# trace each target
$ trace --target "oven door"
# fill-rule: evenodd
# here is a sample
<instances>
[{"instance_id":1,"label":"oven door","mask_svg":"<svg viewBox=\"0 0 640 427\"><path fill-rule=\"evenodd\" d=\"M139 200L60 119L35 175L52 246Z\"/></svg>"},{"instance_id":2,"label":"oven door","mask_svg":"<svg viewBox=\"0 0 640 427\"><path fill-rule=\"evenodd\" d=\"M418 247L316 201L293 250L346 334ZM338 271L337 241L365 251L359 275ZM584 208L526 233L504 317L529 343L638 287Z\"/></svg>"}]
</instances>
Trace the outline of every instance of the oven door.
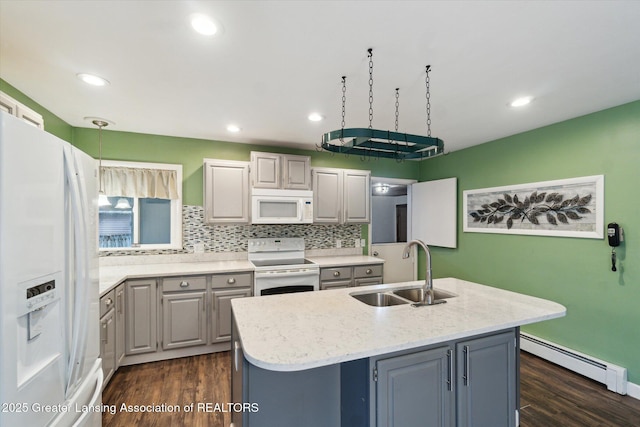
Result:
<instances>
[{"instance_id":1,"label":"oven door","mask_svg":"<svg viewBox=\"0 0 640 427\"><path fill-rule=\"evenodd\" d=\"M270 295L296 292L315 291L319 290L319 270L316 268L300 268L302 269L281 270L255 271L254 275L255 279L254 286L254 296Z\"/></svg>"}]
</instances>

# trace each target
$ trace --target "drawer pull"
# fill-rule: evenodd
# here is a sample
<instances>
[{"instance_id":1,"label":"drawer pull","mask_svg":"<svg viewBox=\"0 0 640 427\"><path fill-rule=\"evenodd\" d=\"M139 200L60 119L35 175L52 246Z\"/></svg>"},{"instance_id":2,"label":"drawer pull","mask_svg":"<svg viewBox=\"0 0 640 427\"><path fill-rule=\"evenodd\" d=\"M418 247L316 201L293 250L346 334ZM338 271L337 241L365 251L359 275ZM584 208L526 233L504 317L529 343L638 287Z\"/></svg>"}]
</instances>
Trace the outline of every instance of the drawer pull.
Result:
<instances>
[{"instance_id":1,"label":"drawer pull","mask_svg":"<svg viewBox=\"0 0 640 427\"><path fill-rule=\"evenodd\" d=\"M105 305L108 307L112 305L113 304L113 300L111 298L107 298L105 301Z\"/></svg>"},{"instance_id":2,"label":"drawer pull","mask_svg":"<svg viewBox=\"0 0 640 427\"><path fill-rule=\"evenodd\" d=\"M236 279L233 277L232 277L227 280L228 285L229 284L232 285L236 283Z\"/></svg>"},{"instance_id":3,"label":"drawer pull","mask_svg":"<svg viewBox=\"0 0 640 427\"><path fill-rule=\"evenodd\" d=\"M367 269L366 272L367 276L368 275L372 274L372 270L371 269Z\"/></svg>"},{"instance_id":4,"label":"drawer pull","mask_svg":"<svg viewBox=\"0 0 640 427\"><path fill-rule=\"evenodd\" d=\"M179 286L182 288L185 288L189 286L189 283L186 281L182 281Z\"/></svg>"},{"instance_id":5,"label":"drawer pull","mask_svg":"<svg viewBox=\"0 0 640 427\"><path fill-rule=\"evenodd\" d=\"M338 271L334 271L333 275L334 277L338 277L340 276L340 272Z\"/></svg>"}]
</instances>

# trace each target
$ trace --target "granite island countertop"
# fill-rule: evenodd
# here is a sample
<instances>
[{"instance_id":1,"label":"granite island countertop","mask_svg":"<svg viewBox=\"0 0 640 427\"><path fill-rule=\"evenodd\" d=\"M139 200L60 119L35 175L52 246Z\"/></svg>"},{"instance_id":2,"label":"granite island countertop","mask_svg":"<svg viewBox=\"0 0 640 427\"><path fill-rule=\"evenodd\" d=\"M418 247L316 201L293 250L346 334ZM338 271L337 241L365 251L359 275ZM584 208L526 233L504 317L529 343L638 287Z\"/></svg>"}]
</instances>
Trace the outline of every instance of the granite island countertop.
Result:
<instances>
[{"instance_id":1,"label":"granite island countertop","mask_svg":"<svg viewBox=\"0 0 640 427\"><path fill-rule=\"evenodd\" d=\"M444 304L415 308L408 304L386 307L372 307L354 298L349 294L421 286L423 281L340 289L325 291L233 299L231 303L245 358L255 366L272 371L297 371L464 338L564 316L566 307L554 302L454 278L434 279L434 288L457 294Z\"/></svg>"}]
</instances>

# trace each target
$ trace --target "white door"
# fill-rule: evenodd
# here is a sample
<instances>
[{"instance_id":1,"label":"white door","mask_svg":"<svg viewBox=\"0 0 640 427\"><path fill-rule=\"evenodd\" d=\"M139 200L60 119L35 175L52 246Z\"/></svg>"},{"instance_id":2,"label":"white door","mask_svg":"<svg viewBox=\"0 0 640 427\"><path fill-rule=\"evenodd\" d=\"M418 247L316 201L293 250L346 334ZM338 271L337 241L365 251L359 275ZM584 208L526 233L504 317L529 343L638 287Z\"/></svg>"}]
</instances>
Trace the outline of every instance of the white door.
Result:
<instances>
[{"instance_id":1,"label":"white door","mask_svg":"<svg viewBox=\"0 0 640 427\"><path fill-rule=\"evenodd\" d=\"M416 280L417 276L417 272L414 253L416 248L412 248L411 256L407 259L403 259L402 255L406 242L399 243L392 243L374 244L371 246L372 252L370 253L374 256L385 260L383 271L383 283L396 283Z\"/></svg>"},{"instance_id":2,"label":"white door","mask_svg":"<svg viewBox=\"0 0 640 427\"><path fill-rule=\"evenodd\" d=\"M417 183L411 185L411 224L410 239L421 239L426 245L453 248L457 247L457 178L444 179Z\"/></svg>"}]
</instances>

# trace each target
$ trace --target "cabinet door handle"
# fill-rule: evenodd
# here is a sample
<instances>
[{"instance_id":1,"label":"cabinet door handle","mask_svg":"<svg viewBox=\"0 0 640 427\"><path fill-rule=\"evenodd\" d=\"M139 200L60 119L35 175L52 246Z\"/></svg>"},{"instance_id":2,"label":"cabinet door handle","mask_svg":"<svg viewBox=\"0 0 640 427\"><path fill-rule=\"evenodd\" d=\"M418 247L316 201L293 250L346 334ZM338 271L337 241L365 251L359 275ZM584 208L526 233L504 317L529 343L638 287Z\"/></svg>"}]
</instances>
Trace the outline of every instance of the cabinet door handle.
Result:
<instances>
[{"instance_id":1,"label":"cabinet door handle","mask_svg":"<svg viewBox=\"0 0 640 427\"><path fill-rule=\"evenodd\" d=\"M189 283L186 281L182 281L179 286L182 288L185 288L189 286Z\"/></svg>"},{"instance_id":2,"label":"cabinet door handle","mask_svg":"<svg viewBox=\"0 0 640 427\"><path fill-rule=\"evenodd\" d=\"M371 269L367 269L366 272L367 276L368 275L372 274L372 270Z\"/></svg>"},{"instance_id":3,"label":"cabinet door handle","mask_svg":"<svg viewBox=\"0 0 640 427\"><path fill-rule=\"evenodd\" d=\"M464 385L468 385L469 384L470 376L470 365L469 360L470 354L470 350L468 345L465 345L463 349L464 357L464 364L463 381Z\"/></svg>"},{"instance_id":4,"label":"cabinet door handle","mask_svg":"<svg viewBox=\"0 0 640 427\"><path fill-rule=\"evenodd\" d=\"M123 314L123 292L119 292L117 296L118 300L118 312L119 314Z\"/></svg>"},{"instance_id":5,"label":"cabinet door handle","mask_svg":"<svg viewBox=\"0 0 640 427\"><path fill-rule=\"evenodd\" d=\"M448 373L447 384L447 390L450 391L452 390L453 369L452 353L452 349L448 349L450 350L447 350Z\"/></svg>"},{"instance_id":6,"label":"cabinet door handle","mask_svg":"<svg viewBox=\"0 0 640 427\"><path fill-rule=\"evenodd\" d=\"M107 298L105 301L105 305L108 307L112 305L113 304L113 300L111 298Z\"/></svg>"},{"instance_id":7,"label":"cabinet door handle","mask_svg":"<svg viewBox=\"0 0 640 427\"><path fill-rule=\"evenodd\" d=\"M234 341L234 368L236 372L238 371L239 361L239 350L240 346L238 342L239 341Z\"/></svg>"},{"instance_id":8,"label":"cabinet door handle","mask_svg":"<svg viewBox=\"0 0 640 427\"><path fill-rule=\"evenodd\" d=\"M227 280L228 285L229 284L232 285L236 283L236 279L233 277L232 277Z\"/></svg>"},{"instance_id":9,"label":"cabinet door handle","mask_svg":"<svg viewBox=\"0 0 640 427\"><path fill-rule=\"evenodd\" d=\"M380 254L376 251L374 251L373 254L374 257L376 257Z\"/></svg>"},{"instance_id":10,"label":"cabinet door handle","mask_svg":"<svg viewBox=\"0 0 640 427\"><path fill-rule=\"evenodd\" d=\"M334 277L338 277L340 276L340 272L338 271L334 271L333 275Z\"/></svg>"}]
</instances>

